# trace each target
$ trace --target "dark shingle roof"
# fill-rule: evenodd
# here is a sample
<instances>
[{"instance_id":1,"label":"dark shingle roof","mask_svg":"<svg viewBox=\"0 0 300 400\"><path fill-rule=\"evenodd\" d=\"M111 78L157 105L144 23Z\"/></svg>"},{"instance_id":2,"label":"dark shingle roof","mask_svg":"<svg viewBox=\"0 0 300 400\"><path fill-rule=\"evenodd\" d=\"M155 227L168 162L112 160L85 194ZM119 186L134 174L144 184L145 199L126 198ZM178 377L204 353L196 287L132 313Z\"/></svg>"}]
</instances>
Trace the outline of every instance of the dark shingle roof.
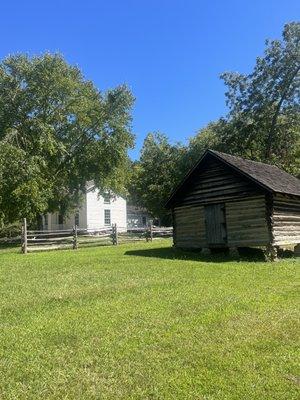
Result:
<instances>
[{"instance_id":1,"label":"dark shingle roof","mask_svg":"<svg viewBox=\"0 0 300 400\"><path fill-rule=\"evenodd\" d=\"M176 197L177 193L181 191L184 185L189 179L197 168L209 154L225 163L243 175L255 182L260 186L270 191L298 196L300 196L300 180L275 166L259 162L257 162L209 149L204 154L196 164L185 177L179 186L174 190L166 204L166 207L169 207L175 197Z\"/></svg>"},{"instance_id":2,"label":"dark shingle roof","mask_svg":"<svg viewBox=\"0 0 300 400\"><path fill-rule=\"evenodd\" d=\"M211 150L208 152L215 154L219 158L225 161L232 166L236 168L253 179L257 182L269 189L276 192L300 196L300 180L294 176L289 174L275 166L259 162L249 160L223 153Z\"/></svg>"}]
</instances>

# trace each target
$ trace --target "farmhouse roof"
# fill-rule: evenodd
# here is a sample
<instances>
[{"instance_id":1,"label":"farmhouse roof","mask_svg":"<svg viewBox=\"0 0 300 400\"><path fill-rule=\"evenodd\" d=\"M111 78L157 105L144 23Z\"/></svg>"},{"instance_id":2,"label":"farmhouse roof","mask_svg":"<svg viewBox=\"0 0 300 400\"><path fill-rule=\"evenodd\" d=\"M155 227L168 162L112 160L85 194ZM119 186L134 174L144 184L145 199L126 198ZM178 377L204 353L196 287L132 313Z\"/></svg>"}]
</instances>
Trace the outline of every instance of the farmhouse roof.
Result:
<instances>
[{"instance_id":1,"label":"farmhouse roof","mask_svg":"<svg viewBox=\"0 0 300 400\"><path fill-rule=\"evenodd\" d=\"M130 204L127 203L127 212L136 213L148 213L148 211L146 208L136 205L132 204L128 203Z\"/></svg>"},{"instance_id":2,"label":"farmhouse roof","mask_svg":"<svg viewBox=\"0 0 300 400\"><path fill-rule=\"evenodd\" d=\"M190 180L200 169L207 157L211 156L219 160L268 191L278 193L300 196L300 180L294 176L280 169L274 165L267 164L260 162L253 161L239 157L216 151L208 149L203 155L192 169L188 173L180 184L174 190L166 204L166 207L170 207L173 201L182 191L186 185Z\"/></svg>"}]
</instances>

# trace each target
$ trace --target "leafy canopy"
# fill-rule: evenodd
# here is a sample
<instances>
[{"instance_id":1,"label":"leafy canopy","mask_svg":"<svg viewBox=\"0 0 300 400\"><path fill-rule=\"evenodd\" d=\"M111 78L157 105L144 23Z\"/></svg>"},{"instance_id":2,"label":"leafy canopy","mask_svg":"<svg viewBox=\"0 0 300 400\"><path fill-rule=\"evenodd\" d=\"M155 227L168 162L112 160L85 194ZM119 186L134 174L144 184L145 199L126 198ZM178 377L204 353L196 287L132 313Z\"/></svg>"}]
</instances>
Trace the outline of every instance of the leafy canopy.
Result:
<instances>
[{"instance_id":1,"label":"leafy canopy","mask_svg":"<svg viewBox=\"0 0 300 400\"><path fill-rule=\"evenodd\" d=\"M146 207L155 215L164 216L166 212L163 205L174 188L181 180L183 176L195 163L207 148L213 149L276 165L291 173L300 176L300 47L300 23L292 23L285 25L282 40L267 41L264 55L257 58L253 72L247 75L237 73L227 72L221 75L227 87L226 97L229 112L227 116L209 124L195 135L186 146L170 144L167 137L163 135L157 137L150 135L146 138L141 154L140 162L136 167L137 173L134 178L135 183L131 189L138 198L140 204Z\"/></svg>"},{"instance_id":2,"label":"leafy canopy","mask_svg":"<svg viewBox=\"0 0 300 400\"><path fill-rule=\"evenodd\" d=\"M87 181L93 180L98 188L102 190L109 188L116 192L122 192L129 164L127 150L133 147L134 139L131 129L131 109L134 98L126 86L120 86L103 93L96 89L92 82L85 79L78 68L67 64L60 54L46 54L32 58L24 55L10 56L0 63L0 207L2 221L11 222L25 216L31 220L43 212L57 210L65 212L77 203Z\"/></svg>"},{"instance_id":3,"label":"leafy canopy","mask_svg":"<svg viewBox=\"0 0 300 400\"><path fill-rule=\"evenodd\" d=\"M292 23L284 25L282 41L277 40L267 41L263 57L258 57L252 73L246 75L233 72L227 72L220 75L227 87L226 96L229 113L225 118L221 118L198 132L195 138L191 139L189 145L189 155L192 164L207 147L263 162L274 164L296 175L300 175L300 23Z\"/></svg>"},{"instance_id":4,"label":"leafy canopy","mask_svg":"<svg viewBox=\"0 0 300 400\"><path fill-rule=\"evenodd\" d=\"M159 217L163 223L167 223L164 204L168 195L178 180L178 175L181 176L184 170L181 166L183 159L183 154L186 150L179 144L171 145L168 141L167 137L161 133L156 132L149 133L145 139L141 152L140 160L133 165L133 169L129 191L131 195L131 200L136 203L147 207L154 217Z\"/></svg>"},{"instance_id":5,"label":"leafy canopy","mask_svg":"<svg viewBox=\"0 0 300 400\"><path fill-rule=\"evenodd\" d=\"M232 153L243 155L261 161L275 164L291 172L299 173L300 121L300 23L285 24L282 41L277 40L267 41L264 56L257 58L253 72L248 75L229 72L220 75L227 86L226 98L229 109L229 114L227 120L227 125L224 130L221 139L224 148L231 149Z\"/></svg>"}]
</instances>

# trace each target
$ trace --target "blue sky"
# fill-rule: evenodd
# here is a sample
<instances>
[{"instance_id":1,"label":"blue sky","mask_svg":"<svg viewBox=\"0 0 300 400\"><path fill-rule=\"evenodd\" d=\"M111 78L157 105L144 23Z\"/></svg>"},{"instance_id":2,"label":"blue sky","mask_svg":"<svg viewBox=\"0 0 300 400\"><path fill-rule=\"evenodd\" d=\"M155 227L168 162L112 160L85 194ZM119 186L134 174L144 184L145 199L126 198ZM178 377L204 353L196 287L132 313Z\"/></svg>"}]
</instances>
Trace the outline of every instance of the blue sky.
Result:
<instances>
[{"instance_id":1,"label":"blue sky","mask_svg":"<svg viewBox=\"0 0 300 400\"><path fill-rule=\"evenodd\" d=\"M0 6L0 57L17 52L36 54L46 51L62 53L69 62L80 67L87 78L93 80L96 86L102 90L124 83L128 84L136 98L133 114L133 130L137 137L136 149L130 153L135 159L148 131L160 131L166 133L172 141L184 141L209 122L226 113L224 94L225 88L219 78L220 72L228 71L251 72L256 57L263 52L265 38L280 38L284 23L300 19L300 2L296 0L206 1L187 0L183 1L175 0L122 0L90 0L78 1L38 0L8 1L2 0Z\"/></svg>"}]
</instances>

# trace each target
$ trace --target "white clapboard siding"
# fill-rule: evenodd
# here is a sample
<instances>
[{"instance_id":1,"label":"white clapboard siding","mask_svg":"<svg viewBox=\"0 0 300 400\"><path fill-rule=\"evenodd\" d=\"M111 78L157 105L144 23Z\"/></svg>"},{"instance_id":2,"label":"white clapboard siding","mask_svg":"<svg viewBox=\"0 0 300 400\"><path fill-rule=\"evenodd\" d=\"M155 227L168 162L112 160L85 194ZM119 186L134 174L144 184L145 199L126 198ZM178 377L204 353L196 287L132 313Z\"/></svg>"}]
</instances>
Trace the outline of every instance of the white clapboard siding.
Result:
<instances>
[{"instance_id":1,"label":"white clapboard siding","mask_svg":"<svg viewBox=\"0 0 300 400\"><path fill-rule=\"evenodd\" d=\"M109 204L104 204L104 198L98 195L98 190L89 191L86 195L87 213L87 229L96 229L105 226L104 219L104 214L105 210L111 210L111 224L117 224L118 227L122 228L126 228L127 224L127 220L126 201L124 198L117 196L112 197Z\"/></svg>"},{"instance_id":2,"label":"white clapboard siding","mask_svg":"<svg viewBox=\"0 0 300 400\"><path fill-rule=\"evenodd\" d=\"M83 197L83 199L79 209L79 229L99 229L105 226L104 219L104 210L111 210L111 224L117 224L120 230L126 230L127 224L127 213L126 200L119 196L112 197L109 204L104 204L104 198L100 196L98 190L89 190ZM59 213L56 212L52 214L48 214L48 226L43 225L43 229L54 230L72 229L75 224L75 213L71 213L64 218L64 223L59 225Z\"/></svg>"}]
</instances>

